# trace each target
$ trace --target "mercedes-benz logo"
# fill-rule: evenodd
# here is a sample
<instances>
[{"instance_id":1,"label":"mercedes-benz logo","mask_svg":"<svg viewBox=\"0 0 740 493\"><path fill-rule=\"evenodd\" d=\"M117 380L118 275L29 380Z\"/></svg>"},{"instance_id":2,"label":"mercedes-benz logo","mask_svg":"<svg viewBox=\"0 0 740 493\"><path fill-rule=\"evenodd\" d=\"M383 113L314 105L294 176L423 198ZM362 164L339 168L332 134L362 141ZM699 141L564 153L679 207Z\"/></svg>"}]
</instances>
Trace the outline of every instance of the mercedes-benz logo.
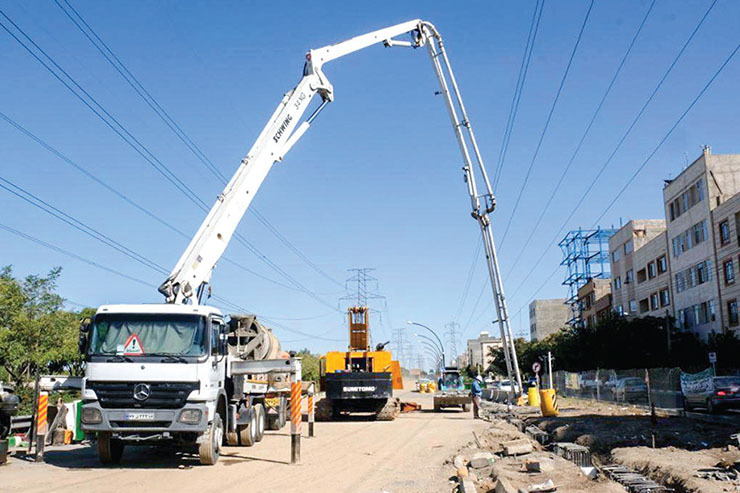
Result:
<instances>
[{"instance_id":1,"label":"mercedes-benz logo","mask_svg":"<svg viewBox=\"0 0 740 493\"><path fill-rule=\"evenodd\" d=\"M149 384L139 383L134 386L133 392L133 396L135 400L142 401L147 400L151 394L151 388Z\"/></svg>"}]
</instances>

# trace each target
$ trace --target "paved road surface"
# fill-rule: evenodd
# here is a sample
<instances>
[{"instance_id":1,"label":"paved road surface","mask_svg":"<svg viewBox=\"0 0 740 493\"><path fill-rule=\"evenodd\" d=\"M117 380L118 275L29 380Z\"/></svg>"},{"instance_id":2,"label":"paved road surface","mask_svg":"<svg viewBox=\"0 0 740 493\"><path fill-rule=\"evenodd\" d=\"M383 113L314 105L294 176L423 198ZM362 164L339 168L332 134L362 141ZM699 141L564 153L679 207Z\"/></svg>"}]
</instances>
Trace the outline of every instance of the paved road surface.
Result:
<instances>
[{"instance_id":1,"label":"paved road surface","mask_svg":"<svg viewBox=\"0 0 740 493\"><path fill-rule=\"evenodd\" d=\"M87 446L63 447L47 452L47 464L32 464L13 457L10 464L0 467L0 490L31 492L126 491L172 491L225 492L229 491L300 492L451 492L442 463L464 444L472 440L472 430L480 433L486 422L472 419L472 412L448 411L440 413L432 413L432 398L426 394L404 391L396 394L403 399L423 404L423 411L402 415L393 422L375 422L359 417L350 421L316 424L316 437L302 439L302 465L289 466L290 452L289 426L278 432L267 432L263 441L252 448L226 447L217 466L200 466L196 456L179 454L172 450L145 447L127 448L120 466L107 468L99 464L93 449ZM304 422L304 438L308 429Z\"/></svg>"}]
</instances>

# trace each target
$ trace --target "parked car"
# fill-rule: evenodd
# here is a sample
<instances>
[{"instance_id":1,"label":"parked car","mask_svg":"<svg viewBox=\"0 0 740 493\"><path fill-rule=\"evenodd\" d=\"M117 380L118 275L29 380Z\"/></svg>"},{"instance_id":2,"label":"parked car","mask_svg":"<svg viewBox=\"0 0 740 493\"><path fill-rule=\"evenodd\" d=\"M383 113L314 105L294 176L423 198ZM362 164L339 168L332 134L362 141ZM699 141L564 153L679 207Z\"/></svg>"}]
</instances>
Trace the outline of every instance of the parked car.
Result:
<instances>
[{"instance_id":1,"label":"parked car","mask_svg":"<svg viewBox=\"0 0 740 493\"><path fill-rule=\"evenodd\" d=\"M641 399L647 396L647 387L643 379L636 377L628 377L617 380L613 389L614 400L618 402L628 402Z\"/></svg>"},{"instance_id":2,"label":"parked car","mask_svg":"<svg viewBox=\"0 0 740 493\"><path fill-rule=\"evenodd\" d=\"M502 392L512 392L516 393L518 389L518 385L514 381L513 386L511 380L502 380L494 383L494 388L496 388Z\"/></svg>"},{"instance_id":3,"label":"parked car","mask_svg":"<svg viewBox=\"0 0 740 493\"><path fill-rule=\"evenodd\" d=\"M707 412L712 413L719 409L736 408L740 408L740 377L734 376L719 376L708 379L707 385L701 386L697 386L690 391L684 393L684 409L691 410L695 407L702 407L706 408Z\"/></svg>"}]
</instances>

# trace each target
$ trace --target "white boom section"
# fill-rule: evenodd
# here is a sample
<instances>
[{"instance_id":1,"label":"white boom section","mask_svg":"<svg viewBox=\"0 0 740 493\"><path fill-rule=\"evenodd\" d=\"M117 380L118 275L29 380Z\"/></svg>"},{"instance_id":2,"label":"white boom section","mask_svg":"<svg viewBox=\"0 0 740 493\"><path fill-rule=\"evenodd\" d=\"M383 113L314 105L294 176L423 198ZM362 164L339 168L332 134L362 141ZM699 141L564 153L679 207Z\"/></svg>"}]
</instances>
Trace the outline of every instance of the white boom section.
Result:
<instances>
[{"instance_id":1,"label":"white boom section","mask_svg":"<svg viewBox=\"0 0 740 493\"><path fill-rule=\"evenodd\" d=\"M522 385L496 253L489 214L494 210L495 200L486 170L440 35L432 24L418 20L413 20L311 51L307 54L303 77L295 88L286 94L229 183L219 197L168 278L159 288L169 303L184 303L188 301L197 304L202 290L210 280L211 274L252 200L274 163L280 161L305 132L321 109L334 99L333 88L321 69L325 63L381 42L386 46L427 47L463 158L462 168L471 201L472 216L478 221L485 247L491 285L506 361L509 378L518 382L520 392ZM298 125L310 102L318 92L323 101L310 117ZM476 169L483 182L484 192L479 194L476 179ZM411 34L411 41L392 39L403 34Z\"/></svg>"}]
</instances>

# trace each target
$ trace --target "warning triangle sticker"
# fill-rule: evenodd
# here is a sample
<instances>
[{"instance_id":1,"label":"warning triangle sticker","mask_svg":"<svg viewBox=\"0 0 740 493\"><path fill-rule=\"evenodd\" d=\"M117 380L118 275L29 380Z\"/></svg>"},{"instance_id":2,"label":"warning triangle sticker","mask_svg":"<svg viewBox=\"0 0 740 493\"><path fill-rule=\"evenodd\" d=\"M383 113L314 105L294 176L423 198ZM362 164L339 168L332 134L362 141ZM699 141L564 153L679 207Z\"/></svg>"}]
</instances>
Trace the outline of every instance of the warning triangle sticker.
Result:
<instances>
[{"instance_id":1,"label":"warning triangle sticker","mask_svg":"<svg viewBox=\"0 0 740 493\"><path fill-rule=\"evenodd\" d=\"M123 355L140 355L145 354L137 334L132 334L125 343L123 351Z\"/></svg>"}]
</instances>

